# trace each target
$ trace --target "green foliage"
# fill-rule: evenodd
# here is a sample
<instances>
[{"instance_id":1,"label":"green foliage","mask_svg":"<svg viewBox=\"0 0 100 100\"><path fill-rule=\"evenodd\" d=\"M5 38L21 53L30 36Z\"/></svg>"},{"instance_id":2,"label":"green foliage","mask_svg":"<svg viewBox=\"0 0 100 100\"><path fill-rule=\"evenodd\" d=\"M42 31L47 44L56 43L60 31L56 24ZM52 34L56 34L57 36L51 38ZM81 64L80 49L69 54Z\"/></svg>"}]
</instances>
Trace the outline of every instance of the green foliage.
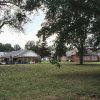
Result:
<instances>
[{"instance_id":1,"label":"green foliage","mask_svg":"<svg viewBox=\"0 0 100 100\"><path fill-rule=\"evenodd\" d=\"M51 64L55 64L60 70L61 66L61 65L58 60L54 55L52 58L51 56L50 62Z\"/></svg>"},{"instance_id":2,"label":"green foliage","mask_svg":"<svg viewBox=\"0 0 100 100\"><path fill-rule=\"evenodd\" d=\"M44 4L45 4L48 10L47 9L46 16L46 21L43 25L42 29L41 29L38 34L41 38L42 35L45 35L46 38L52 35L52 34L56 34L58 36L56 44L57 44L56 49L56 53L64 50L59 49L59 48L63 47L62 48L64 49L64 46L66 43L70 45L70 44L77 48L79 52L80 60L80 64L84 63L83 62L84 49L86 46L86 39L87 41L89 34L94 35L94 39L98 41L98 34L100 35L99 27L100 25L97 26L97 28L94 28L95 24L97 24L98 23L97 16L100 15L100 4L98 0L97 1L91 0L57 0L46 0ZM93 29L97 29L94 33Z\"/></svg>"},{"instance_id":3,"label":"green foliage","mask_svg":"<svg viewBox=\"0 0 100 100\"><path fill-rule=\"evenodd\" d=\"M39 54L39 47L37 43L36 45L34 41L28 41L25 45L25 49L34 51L35 52Z\"/></svg>"},{"instance_id":4,"label":"green foliage","mask_svg":"<svg viewBox=\"0 0 100 100\"><path fill-rule=\"evenodd\" d=\"M39 53L42 58L49 57L51 54L49 49L46 43L47 42L42 42L41 44L40 42L39 49Z\"/></svg>"},{"instance_id":5,"label":"green foliage","mask_svg":"<svg viewBox=\"0 0 100 100\"><path fill-rule=\"evenodd\" d=\"M7 25L11 27L20 31L23 31L23 24L27 22L25 21L29 19L27 18L24 6L23 0L1 0L0 3L0 13L1 11L0 18L0 31L4 25Z\"/></svg>"},{"instance_id":6,"label":"green foliage","mask_svg":"<svg viewBox=\"0 0 100 100\"><path fill-rule=\"evenodd\" d=\"M36 43L36 45L34 41L28 41L25 46L25 49L34 51L35 52L41 56L41 58L44 58L50 56L50 51L46 44L47 43L42 42L44 43Z\"/></svg>"},{"instance_id":7,"label":"green foliage","mask_svg":"<svg viewBox=\"0 0 100 100\"><path fill-rule=\"evenodd\" d=\"M25 50L26 49L30 50L35 48L35 42L33 41L28 41L25 46Z\"/></svg>"},{"instance_id":8,"label":"green foliage","mask_svg":"<svg viewBox=\"0 0 100 100\"><path fill-rule=\"evenodd\" d=\"M25 9L29 11L33 11L35 9L39 8L41 5L41 0L27 0L26 4Z\"/></svg>"},{"instance_id":9,"label":"green foliage","mask_svg":"<svg viewBox=\"0 0 100 100\"><path fill-rule=\"evenodd\" d=\"M94 26L92 29L95 34L94 36L93 34L94 46L95 47L97 47L95 48L100 47L100 19L98 15L96 18L96 22L92 25Z\"/></svg>"},{"instance_id":10,"label":"green foliage","mask_svg":"<svg viewBox=\"0 0 100 100\"><path fill-rule=\"evenodd\" d=\"M50 57L51 53L51 52L47 44L47 40L46 42L47 36L46 38L47 34L46 36L47 29L45 28L43 28L43 29L39 31L37 35L40 39L40 41L39 48L40 48L39 52L42 58L49 57Z\"/></svg>"},{"instance_id":11,"label":"green foliage","mask_svg":"<svg viewBox=\"0 0 100 100\"><path fill-rule=\"evenodd\" d=\"M55 52L57 56L61 57L65 55L66 55L67 47L65 43L66 43L66 42L63 36L61 35L59 36L58 37L55 42Z\"/></svg>"},{"instance_id":12,"label":"green foliage","mask_svg":"<svg viewBox=\"0 0 100 100\"><path fill-rule=\"evenodd\" d=\"M14 44L14 50L17 51L15 50L20 50L21 49L20 45L16 44L15 46Z\"/></svg>"},{"instance_id":13,"label":"green foliage","mask_svg":"<svg viewBox=\"0 0 100 100\"><path fill-rule=\"evenodd\" d=\"M15 50L14 49L11 45L12 44L4 44L0 43L0 52L7 52Z\"/></svg>"},{"instance_id":14,"label":"green foliage","mask_svg":"<svg viewBox=\"0 0 100 100\"><path fill-rule=\"evenodd\" d=\"M55 64L59 63L58 62L56 57L55 54L52 58L51 56L50 63Z\"/></svg>"}]
</instances>

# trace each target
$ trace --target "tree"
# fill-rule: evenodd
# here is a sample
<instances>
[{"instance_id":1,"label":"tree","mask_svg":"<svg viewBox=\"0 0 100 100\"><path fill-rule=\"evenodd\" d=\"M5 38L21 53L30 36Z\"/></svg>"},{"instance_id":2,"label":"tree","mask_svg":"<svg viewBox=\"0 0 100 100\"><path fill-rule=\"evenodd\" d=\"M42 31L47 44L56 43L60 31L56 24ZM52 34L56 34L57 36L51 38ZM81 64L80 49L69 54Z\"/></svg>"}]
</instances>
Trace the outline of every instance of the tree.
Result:
<instances>
[{"instance_id":1,"label":"tree","mask_svg":"<svg viewBox=\"0 0 100 100\"><path fill-rule=\"evenodd\" d=\"M39 54L39 48L38 43L36 43L33 41L28 41L25 46L25 49L34 51L35 52Z\"/></svg>"},{"instance_id":2,"label":"tree","mask_svg":"<svg viewBox=\"0 0 100 100\"><path fill-rule=\"evenodd\" d=\"M96 34L92 36L92 40L94 40L94 47L99 48L100 48L100 14L97 14L96 16L95 23L93 25L92 31Z\"/></svg>"},{"instance_id":3,"label":"tree","mask_svg":"<svg viewBox=\"0 0 100 100\"><path fill-rule=\"evenodd\" d=\"M25 45L25 49L32 50L35 48L35 42L33 41L28 41Z\"/></svg>"},{"instance_id":4,"label":"tree","mask_svg":"<svg viewBox=\"0 0 100 100\"><path fill-rule=\"evenodd\" d=\"M12 44L8 44L8 43L4 45L4 51L8 52L9 51L13 51L15 49L10 45Z\"/></svg>"},{"instance_id":5,"label":"tree","mask_svg":"<svg viewBox=\"0 0 100 100\"><path fill-rule=\"evenodd\" d=\"M21 50L21 49L20 45L16 44L15 46L14 44L14 50Z\"/></svg>"},{"instance_id":6,"label":"tree","mask_svg":"<svg viewBox=\"0 0 100 100\"><path fill-rule=\"evenodd\" d=\"M41 31L40 29L39 34L36 35L39 37L41 36L41 38L40 38L40 44L39 44L39 53L43 59L44 58L47 57L51 55L51 52L47 44L47 42L46 42L46 35L45 34L47 33L43 31ZM41 33L42 33L42 34ZM41 34L41 35L40 34Z\"/></svg>"},{"instance_id":7,"label":"tree","mask_svg":"<svg viewBox=\"0 0 100 100\"><path fill-rule=\"evenodd\" d=\"M36 43L33 41L28 41L25 46L25 49L34 51L35 52L41 56L41 58L43 58L49 55L50 55L49 49L48 48L46 44L46 42L41 42L43 43L38 42Z\"/></svg>"},{"instance_id":8,"label":"tree","mask_svg":"<svg viewBox=\"0 0 100 100\"><path fill-rule=\"evenodd\" d=\"M0 15L0 31L4 25L8 25L8 26L12 27L21 31L23 30L22 26L24 23L24 21L25 23L27 18L24 10L24 4L23 0L0 0L0 10L1 14Z\"/></svg>"},{"instance_id":9,"label":"tree","mask_svg":"<svg viewBox=\"0 0 100 100\"><path fill-rule=\"evenodd\" d=\"M98 45L99 41L98 36L100 36L99 26L97 18L97 16L100 16L100 0L29 0L26 2L26 6L27 10L31 11L35 8L45 7L46 15L46 21L42 26L41 33L39 32L40 37L45 31L46 38L52 35L53 34L57 34L59 38L58 38L60 42L61 37L66 41L63 41L63 46L66 43L74 46L78 49L80 58L80 64L83 64L83 58L84 52L83 52L86 45L85 45L87 38L90 34L93 35L94 35L94 39L98 42L96 42ZM97 28L95 28L95 25L97 25ZM94 33L93 28L93 26L95 31Z\"/></svg>"},{"instance_id":10,"label":"tree","mask_svg":"<svg viewBox=\"0 0 100 100\"><path fill-rule=\"evenodd\" d=\"M56 40L54 45L55 49L55 59L56 57L57 61L60 61L62 56L65 56L66 55L67 47L64 41L65 41L63 37L61 35L60 37L58 36Z\"/></svg>"},{"instance_id":11,"label":"tree","mask_svg":"<svg viewBox=\"0 0 100 100\"><path fill-rule=\"evenodd\" d=\"M6 43L8 44L4 44L0 43L0 52L7 52L15 50L14 49L11 45L11 44Z\"/></svg>"},{"instance_id":12,"label":"tree","mask_svg":"<svg viewBox=\"0 0 100 100\"><path fill-rule=\"evenodd\" d=\"M46 37L48 37L52 35L53 34L57 34L58 38L58 41L61 41L63 37L63 41L58 47L60 47L66 43L70 45L70 44L74 46L78 49L80 58L80 64L83 64L83 61L84 49L86 45L86 40L87 40L89 35L94 35L95 40L97 39L98 41L98 33L100 36L100 31L95 30L95 32L93 32L92 28L96 25L93 25L98 23L98 22L96 18L100 11L100 2L97 0L96 1L92 0L58 0L45 0L46 6L48 10L47 9L46 16L46 21L43 25L41 30L40 31L39 35L41 36L45 32ZM58 45L59 43L61 42L58 42ZM98 27L100 30L99 26Z\"/></svg>"},{"instance_id":13,"label":"tree","mask_svg":"<svg viewBox=\"0 0 100 100\"><path fill-rule=\"evenodd\" d=\"M44 42L40 43L38 51L39 55L40 53L41 58L49 57L51 54L48 46L47 45L46 41L42 41Z\"/></svg>"}]
</instances>

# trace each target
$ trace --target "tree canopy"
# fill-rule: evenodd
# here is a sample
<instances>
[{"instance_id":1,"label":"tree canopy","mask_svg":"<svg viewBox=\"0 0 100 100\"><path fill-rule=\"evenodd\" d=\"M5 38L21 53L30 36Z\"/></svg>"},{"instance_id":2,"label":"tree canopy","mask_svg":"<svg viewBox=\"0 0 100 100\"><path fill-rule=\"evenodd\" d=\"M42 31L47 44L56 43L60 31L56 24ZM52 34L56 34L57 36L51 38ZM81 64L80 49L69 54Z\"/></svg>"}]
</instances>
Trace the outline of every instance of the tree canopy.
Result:
<instances>
[{"instance_id":1,"label":"tree canopy","mask_svg":"<svg viewBox=\"0 0 100 100\"><path fill-rule=\"evenodd\" d=\"M0 13L1 11L0 16L0 31L4 25L7 25L11 27L19 30L23 30L22 25L23 27L23 25L26 21L27 18L25 13L25 9L24 4L25 6L24 2L25 4L24 0L0 0Z\"/></svg>"},{"instance_id":2,"label":"tree canopy","mask_svg":"<svg viewBox=\"0 0 100 100\"><path fill-rule=\"evenodd\" d=\"M14 49L15 51L20 50L21 50L21 49L20 45L16 44L15 46L14 44Z\"/></svg>"},{"instance_id":3,"label":"tree canopy","mask_svg":"<svg viewBox=\"0 0 100 100\"><path fill-rule=\"evenodd\" d=\"M83 53L85 46L86 48L86 42L88 38L88 36L92 35L94 38L96 42L96 44L99 44L100 30L99 31L100 27L99 23L100 19L99 20L100 12L100 1L98 0L41 0L43 1L37 0L37 2L36 2L39 6L40 8L40 4L44 5L46 8L46 22L42 25L42 29L39 31L38 36L42 36L45 35L45 39L53 34L57 34L57 38L59 42L57 42L58 47L63 47L66 43L70 45L72 45L78 49L80 58L80 64L83 64L83 59L84 51ZM31 1L33 0L29 0L31 3L31 5L33 5L32 2ZM62 51L61 49L60 51Z\"/></svg>"},{"instance_id":4,"label":"tree canopy","mask_svg":"<svg viewBox=\"0 0 100 100\"><path fill-rule=\"evenodd\" d=\"M41 42L43 43L39 42L35 43L34 41L28 41L25 46L25 49L34 51L35 52L41 56L41 58L44 58L49 56L50 55L50 51L47 45L46 46L46 42Z\"/></svg>"},{"instance_id":5,"label":"tree canopy","mask_svg":"<svg viewBox=\"0 0 100 100\"><path fill-rule=\"evenodd\" d=\"M0 52L5 52L14 51L14 49L11 44L6 43L8 44L4 44L0 43Z\"/></svg>"}]
</instances>

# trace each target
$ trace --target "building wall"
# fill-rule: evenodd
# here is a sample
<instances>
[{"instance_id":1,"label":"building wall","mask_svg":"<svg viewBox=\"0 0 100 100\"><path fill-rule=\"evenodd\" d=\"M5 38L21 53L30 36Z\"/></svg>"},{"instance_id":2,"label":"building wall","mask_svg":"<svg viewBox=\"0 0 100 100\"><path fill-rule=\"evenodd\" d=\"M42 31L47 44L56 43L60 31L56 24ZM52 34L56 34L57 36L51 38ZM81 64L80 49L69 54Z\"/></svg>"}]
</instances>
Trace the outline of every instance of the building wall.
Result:
<instances>
[{"instance_id":1,"label":"building wall","mask_svg":"<svg viewBox=\"0 0 100 100\"><path fill-rule=\"evenodd\" d=\"M98 56L84 56L83 59L85 62L95 62L99 61Z\"/></svg>"},{"instance_id":2,"label":"building wall","mask_svg":"<svg viewBox=\"0 0 100 100\"><path fill-rule=\"evenodd\" d=\"M29 63L33 63L40 62L40 59L35 57L21 57L17 58L17 60L13 63L20 63L18 64L22 63L20 64Z\"/></svg>"},{"instance_id":3,"label":"building wall","mask_svg":"<svg viewBox=\"0 0 100 100\"><path fill-rule=\"evenodd\" d=\"M98 56L99 61L100 63L100 56Z\"/></svg>"},{"instance_id":4,"label":"building wall","mask_svg":"<svg viewBox=\"0 0 100 100\"><path fill-rule=\"evenodd\" d=\"M100 62L100 56L83 56L83 61L86 62ZM80 60L79 56L77 55L73 55L72 57L72 61L75 62L79 62Z\"/></svg>"},{"instance_id":5,"label":"building wall","mask_svg":"<svg viewBox=\"0 0 100 100\"><path fill-rule=\"evenodd\" d=\"M79 56L77 55L73 55L72 57L72 61L75 62L79 62L80 60Z\"/></svg>"}]
</instances>

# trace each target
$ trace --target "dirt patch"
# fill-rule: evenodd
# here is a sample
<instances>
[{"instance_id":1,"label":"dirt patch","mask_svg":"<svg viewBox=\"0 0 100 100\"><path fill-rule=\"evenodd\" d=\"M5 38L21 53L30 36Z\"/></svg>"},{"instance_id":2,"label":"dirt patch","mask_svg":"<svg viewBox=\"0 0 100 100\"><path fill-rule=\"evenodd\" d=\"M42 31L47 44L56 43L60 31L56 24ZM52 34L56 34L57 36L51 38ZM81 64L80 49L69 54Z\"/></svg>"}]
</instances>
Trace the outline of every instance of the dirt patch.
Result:
<instances>
[{"instance_id":1,"label":"dirt patch","mask_svg":"<svg viewBox=\"0 0 100 100\"><path fill-rule=\"evenodd\" d=\"M81 96L83 95L78 95L75 100L100 100L100 99L99 95L93 94L89 95L87 95Z\"/></svg>"},{"instance_id":2,"label":"dirt patch","mask_svg":"<svg viewBox=\"0 0 100 100\"><path fill-rule=\"evenodd\" d=\"M64 98L60 96L47 96L46 95L45 100L64 100Z\"/></svg>"}]
</instances>

